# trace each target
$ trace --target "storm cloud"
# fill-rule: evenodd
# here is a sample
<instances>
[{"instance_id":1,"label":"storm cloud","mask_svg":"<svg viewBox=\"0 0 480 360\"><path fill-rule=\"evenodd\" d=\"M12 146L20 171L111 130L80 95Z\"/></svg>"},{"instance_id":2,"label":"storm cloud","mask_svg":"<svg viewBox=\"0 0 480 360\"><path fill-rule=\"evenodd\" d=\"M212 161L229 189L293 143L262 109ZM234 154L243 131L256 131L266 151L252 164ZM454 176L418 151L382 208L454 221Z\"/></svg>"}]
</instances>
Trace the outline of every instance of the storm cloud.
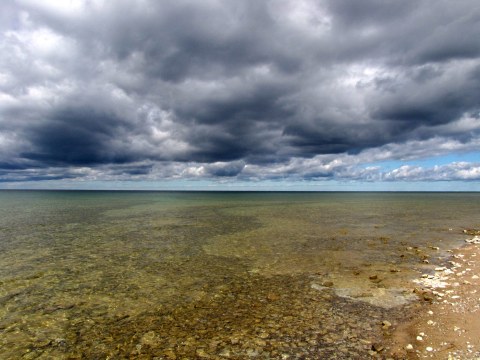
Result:
<instances>
[{"instance_id":1,"label":"storm cloud","mask_svg":"<svg viewBox=\"0 0 480 360\"><path fill-rule=\"evenodd\" d=\"M256 180L261 179L347 179L373 181L436 180L479 180L478 163L456 162L432 169L400 166L395 171L378 168L374 162L411 160L480 150L480 5L476 0L440 1L419 0L395 1L372 0L228 1L60 1L7 0L0 3L0 180L4 182L60 179L147 180L193 178Z\"/></svg>"}]
</instances>

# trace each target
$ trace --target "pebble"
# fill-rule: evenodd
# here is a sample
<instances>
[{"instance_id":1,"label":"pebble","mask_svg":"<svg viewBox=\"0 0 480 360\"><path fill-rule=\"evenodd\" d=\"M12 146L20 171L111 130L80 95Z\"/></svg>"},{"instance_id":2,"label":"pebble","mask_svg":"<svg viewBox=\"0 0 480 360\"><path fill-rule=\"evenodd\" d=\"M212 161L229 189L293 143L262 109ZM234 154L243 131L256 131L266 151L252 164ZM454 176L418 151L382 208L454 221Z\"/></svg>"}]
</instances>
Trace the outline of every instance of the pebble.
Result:
<instances>
[{"instance_id":1,"label":"pebble","mask_svg":"<svg viewBox=\"0 0 480 360\"><path fill-rule=\"evenodd\" d=\"M425 301L430 301L430 302L434 300L433 296L431 296L433 295L427 292L426 292L422 294L424 302Z\"/></svg>"},{"instance_id":2,"label":"pebble","mask_svg":"<svg viewBox=\"0 0 480 360\"><path fill-rule=\"evenodd\" d=\"M391 327L392 325L388 320L384 320L383 322L382 320L382 325L383 329L387 329Z\"/></svg>"},{"instance_id":3,"label":"pebble","mask_svg":"<svg viewBox=\"0 0 480 360\"><path fill-rule=\"evenodd\" d=\"M465 242L472 244L480 244L480 237L478 236L476 236L472 239L466 239Z\"/></svg>"},{"instance_id":4,"label":"pebble","mask_svg":"<svg viewBox=\"0 0 480 360\"><path fill-rule=\"evenodd\" d=\"M267 344L265 340L261 339L256 339L258 340L255 340L256 345L260 346L261 347L265 347Z\"/></svg>"},{"instance_id":5,"label":"pebble","mask_svg":"<svg viewBox=\"0 0 480 360\"><path fill-rule=\"evenodd\" d=\"M201 348L196 350L196 355L201 358L208 358L209 356L205 351L205 350Z\"/></svg>"},{"instance_id":6,"label":"pebble","mask_svg":"<svg viewBox=\"0 0 480 360\"><path fill-rule=\"evenodd\" d=\"M145 333L140 340L140 343L144 345L148 345L152 346L152 345L156 344L156 335L154 331L150 331L146 333Z\"/></svg>"},{"instance_id":7,"label":"pebble","mask_svg":"<svg viewBox=\"0 0 480 360\"><path fill-rule=\"evenodd\" d=\"M62 338L58 338L54 340L55 345L58 346L63 347L67 345L66 340Z\"/></svg>"},{"instance_id":8,"label":"pebble","mask_svg":"<svg viewBox=\"0 0 480 360\"><path fill-rule=\"evenodd\" d=\"M168 349L164 351L163 354L167 359L172 360L176 360L177 358L177 357L173 350L172 349Z\"/></svg>"},{"instance_id":9,"label":"pebble","mask_svg":"<svg viewBox=\"0 0 480 360\"><path fill-rule=\"evenodd\" d=\"M432 352L433 350L433 348L431 347L426 347L426 351L428 352Z\"/></svg>"},{"instance_id":10,"label":"pebble","mask_svg":"<svg viewBox=\"0 0 480 360\"><path fill-rule=\"evenodd\" d=\"M232 355L231 354L230 350L226 349L224 349L220 352L219 356L228 358Z\"/></svg>"},{"instance_id":11,"label":"pebble","mask_svg":"<svg viewBox=\"0 0 480 360\"><path fill-rule=\"evenodd\" d=\"M409 345L406 345L405 349L408 351L413 351L414 348L412 344L407 344Z\"/></svg>"},{"instance_id":12,"label":"pebble","mask_svg":"<svg viewBox=\"0 0 480 360\"><path fill-rule=\"evenodd\" d=\"M276 301L280 299L279 295L278 295L274 293L268 293L267 296L267 300L271 302Z\"/></svg>"},{"instance_id":13,"label":"pebble","mask_svg":"<svg viewBox=\"0 0 480 360\"><path fill-rule=\"evenodd\" d=\"M480 235L480 230L472 229L465 229L464 228L463 233L470 235Z\"/></svg>"},{"instance_id":14,"label":"pebble","mask_svg":"<svg viewBox=\"0 0 480 360\"><path fill-rule=\"evenodd\" d=\"M372 345L372 350L376 352L382 352L380 351L384 350L384 346L381 344L376 343Z\"/></svg>"}]
</instances>

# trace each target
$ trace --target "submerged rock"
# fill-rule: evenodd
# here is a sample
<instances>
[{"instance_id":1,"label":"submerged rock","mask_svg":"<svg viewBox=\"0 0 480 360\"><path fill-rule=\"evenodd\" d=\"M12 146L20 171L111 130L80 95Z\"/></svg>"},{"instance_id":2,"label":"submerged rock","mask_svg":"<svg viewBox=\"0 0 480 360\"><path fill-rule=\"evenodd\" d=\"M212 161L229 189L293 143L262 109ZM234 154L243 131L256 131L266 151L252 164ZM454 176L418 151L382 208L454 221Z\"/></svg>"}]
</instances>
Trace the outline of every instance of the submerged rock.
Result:
<instances>
[{"instance_id":1,"label":"submerged rock","mask_svg":"<svg viewBox=\"0 0 480 360\"><path fill-rule=\"evenodd\" d=\"M478 236L475 236L471 239L466 239L465 242L472 244L480 244L480 236L476 235Z\"/></svg>"},{"instance_id":2,"label":"submerged rock","mask_svg":"<svg viewBox=\"0 0 480 360\"><path fill-rule=\"evenodd\" d=\"M331 281L323 281L321 285L325 287L333 287L334 283Z\"/></svg>"},{"instance_id":3,"label":"submerged rock","mask_svg":"<svg viewBox=\"0 0 480 360\"><path fill-rule=\"evenodd\" d=\"M408 304L416 299L415 295L407 292L401 288L392 288L388 289L384 288L376 288L365 291L365 289L359 288L340 288L335 290L336 295L354 300L363 302L386 309L390 309L399 306Z\"/></svg>"},{"instance_id":4,"label":"submerged rock","mask_svg":"<svg viewBox=\"0 0 480 360\"><path fill-rule=\"evenodd\" d=\"M474 229L464 229L463 232L464 234L471 235L480 235L480 230Z\"/></svg>"}]
</instances>

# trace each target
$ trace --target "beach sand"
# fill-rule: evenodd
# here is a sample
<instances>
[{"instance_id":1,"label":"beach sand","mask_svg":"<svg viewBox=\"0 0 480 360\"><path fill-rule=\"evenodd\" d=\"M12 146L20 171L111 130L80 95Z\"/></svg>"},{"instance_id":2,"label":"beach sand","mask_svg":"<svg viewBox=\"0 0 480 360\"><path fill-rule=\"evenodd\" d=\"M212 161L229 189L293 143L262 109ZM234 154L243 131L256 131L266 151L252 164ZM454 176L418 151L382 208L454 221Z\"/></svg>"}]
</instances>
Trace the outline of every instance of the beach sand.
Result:
<instances>
[{"instance_id":1,"label":"beach sand","mask_svg":"<svg viewBox=\"0 0 480 360\"><path fill-rule=\"evenodd\" d=\"M415 291L419 297L421 302L410 320L403 324L399 324L393 333L389 346L383 355L385 359L480 359L480 244L467 244L467 246L451 251L452 255L448 262L442 267L435 268L435 274L425 274L415 282Z\"/></svg>"}]
</instances>

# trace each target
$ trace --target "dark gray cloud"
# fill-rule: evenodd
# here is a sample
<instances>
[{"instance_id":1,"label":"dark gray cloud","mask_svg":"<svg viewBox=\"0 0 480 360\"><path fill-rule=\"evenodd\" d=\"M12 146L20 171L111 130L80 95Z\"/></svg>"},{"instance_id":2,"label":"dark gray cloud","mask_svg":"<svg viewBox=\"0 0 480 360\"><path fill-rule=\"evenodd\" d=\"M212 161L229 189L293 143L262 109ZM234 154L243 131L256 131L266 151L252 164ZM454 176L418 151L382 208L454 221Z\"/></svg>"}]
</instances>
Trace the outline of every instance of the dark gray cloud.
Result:
<instances>
[{"instance_id":1,"label":"dark gray cloud","mask_svg":"<svg viewBox=\"0 0 480 360\"><path fill-rule=\"evenodd\" d=\"M450 122L461 117L465 113L478 111L479 107L478 101L480 94L480 64L472 67L461 69L457 68L449 69L425 77L421 69L420 74L412 73L401 79L395 79L395 84L387 85L388 91L384 92L382 101L372 113L375 118L411 123L413 128L422 125L436 125Z\"/></svg>"},{"instance_id":2,"label":"dark gray cloud","mask_svg":"<svg viewBox=\"0 0 480 360\"><path fill-rule=\"evenodd\" d=\"M21 0L0 3L0 176L2 180L53 178L137 179L211 177L248 179L294 177L380 179L360 165L373 161L399 160L399 152L405 158L426 157L456 151L476 151L480 134L480 7L475 0L445 1L315 0L283 1L141 1L73 1L69 2ZM454 144L450 150L441 145Z\"/></svg>"},{"instance_id":3,"label":"dark gray cloud","mask_svg":"<svg viewBox=\"0 0 480 360\"><path fill-rule=\"evenodd\" d=\"M122 163L134 160L123 151L118 151L112 143L115 138L121 137L123 132L128 132L128 128L124 127L121 120L110 114L96 112L92 109L84 108L68 108L57 111L40 124L32 124L28 131L27 137L34 146L32 150L21 154L25 158L55 166L62 165L90 165L100 163Z\"/></svg>"}]
</instances>

